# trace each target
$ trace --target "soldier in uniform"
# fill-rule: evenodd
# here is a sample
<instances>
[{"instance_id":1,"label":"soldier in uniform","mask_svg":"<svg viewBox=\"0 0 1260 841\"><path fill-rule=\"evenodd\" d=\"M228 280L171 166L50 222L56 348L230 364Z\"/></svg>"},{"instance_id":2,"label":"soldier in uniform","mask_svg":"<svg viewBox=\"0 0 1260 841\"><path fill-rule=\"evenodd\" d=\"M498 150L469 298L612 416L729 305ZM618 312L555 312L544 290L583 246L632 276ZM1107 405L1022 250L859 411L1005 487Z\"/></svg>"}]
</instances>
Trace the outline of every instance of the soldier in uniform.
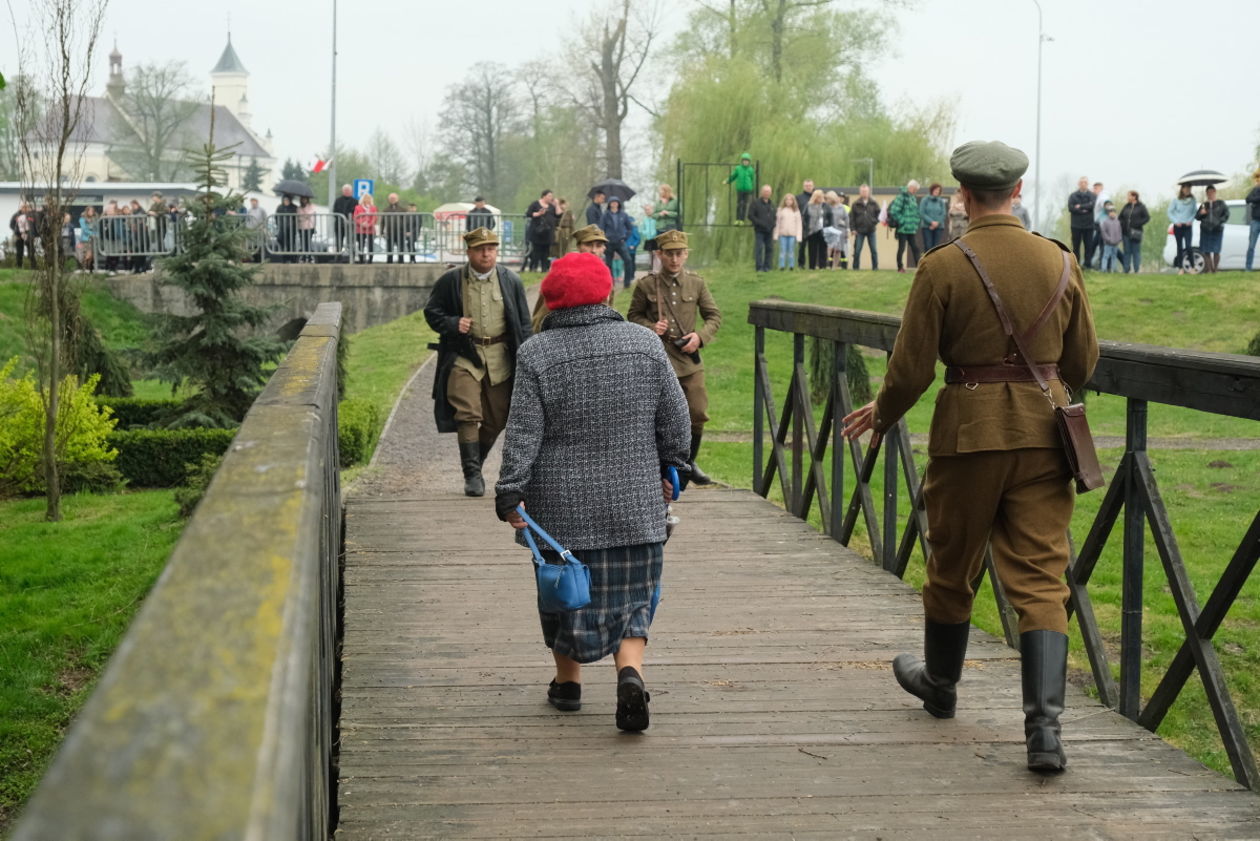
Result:
<instances>
[{"instance_id":1,"label":"soldier in uniform","mask_svg":"<svg viewBox=\"0 0 1260 841\"><path fill-rule=\"evenodd\" d=\"M464 235L468 258L466 265L446 272L437 280L423 312L428 324L439 335L437 368L433 393L438 431L456 432L467 496L484 496L482 462L506 424L512 392L516 350L531 334L526 296L519 276L497 263L499 239L487 228L478 228Z\"/></svg>"},{"instance_id":2,"label":"soldier in uniform","mask_svg":"<svg viewBox=\"0 0 1260 841\"><path fill-rule=\"evenodd\" d=\"M635 285L627 319L650 329L661 337L687 401L691 418L690 481L703 485L711 483L711 479L696 466L695 461L701 444L708 403L703 364L699 350L712 341L721 323L721 314L703 278L684 269L688 253L688 235L678 229L660 233L654 241L662 262L661 270L642 277Z\"/></svg>"},{"instance_id":3,"label":"soldier in uniform","mask_svg":"<svg viewBox=\"0 0 1260 841\"><path fill-rule=\"evenodd\" d=\"M574 231L572 235L576 246L575 250L579 253L592 253L603 259L607 243L607 239L601 228L595 224L590 224ZM550 311L544 298L540 292L532 313L531 322L533 332L537 333L542 331L542 323ZM615 293L615 284L607 300L607 305L612 306Z\"/></svg>"},{"instance_id":4,"label":"soldier in uniform","mask_svg":"<svg viewBox=\"0 0 1260 841\"><path fill-rule=\"evenodd\" d=\"M929 461L923 487L931 554L922 595L925 615L925 656L899 655L893 663L898 682L938 718L952 718L966 651L973 599L986 545L991 546L998 577L1019 617L1023 701L1028 768L1038 771L1061 771L1066 763L1059 733L1066 677L1068 589L1063 578L1069 559L1067 531L1075 501L1071 478L1050 405L1006 333L977 269L953 242L934 249L922 259L913 282L885 379L876 400L845 417L845 435L852 438L872 429L876 440L899 419L933 382L937 356L947 364L945 385L937 399L929 439ZM992 279L1005 308L1060 406L1090 378L1098 356L1098 346L1080 269L1064 244L1029 233L1011 212L1012 199L1019 197L1028 160L1024 153L998 142L972 142L955 149L950 162L971 221L959 242L971 249Z\"/></svg>"}]
</instances>

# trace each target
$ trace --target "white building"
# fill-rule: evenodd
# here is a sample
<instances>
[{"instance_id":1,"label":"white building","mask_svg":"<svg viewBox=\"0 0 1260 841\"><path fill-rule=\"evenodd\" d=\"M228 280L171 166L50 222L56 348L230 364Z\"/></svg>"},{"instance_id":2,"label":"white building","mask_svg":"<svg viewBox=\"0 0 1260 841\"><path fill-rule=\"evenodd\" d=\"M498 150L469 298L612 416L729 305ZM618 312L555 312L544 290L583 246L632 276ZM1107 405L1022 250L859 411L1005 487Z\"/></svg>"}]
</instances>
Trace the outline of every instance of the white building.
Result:
<instances>
[{"instance_id":1,"label":"white building","mask_svg":"<svg viewBox=\"0 0 1260 841\"><path fill-rule=\"evenodd\" d=\"M262 187L267 189L278 180L277 161L274 155L270 130L262 137L253 130L247 92L249 74L233 48L229 35L227 44L218 62L209 74L214 102L198 102L183 125L171 137L180 139L174 148L163 150L163 160L172 160L182 156L186 147L198 148L209 138L212 111L214 120L214 142L220 148L235 145L232 158L226 167L230 189L241 190L246 172L255 160L263 172ZM86 98L75 141L84 145L83 175L85 182L137 181L136 174L127 171L119 140L123 133L119 123L126 123L136 135L143 136L143 124L128 114L126 107L126 84L121 55L116 46L109 56L110 70L105 96Z\"/></svg>"}]
</instances>

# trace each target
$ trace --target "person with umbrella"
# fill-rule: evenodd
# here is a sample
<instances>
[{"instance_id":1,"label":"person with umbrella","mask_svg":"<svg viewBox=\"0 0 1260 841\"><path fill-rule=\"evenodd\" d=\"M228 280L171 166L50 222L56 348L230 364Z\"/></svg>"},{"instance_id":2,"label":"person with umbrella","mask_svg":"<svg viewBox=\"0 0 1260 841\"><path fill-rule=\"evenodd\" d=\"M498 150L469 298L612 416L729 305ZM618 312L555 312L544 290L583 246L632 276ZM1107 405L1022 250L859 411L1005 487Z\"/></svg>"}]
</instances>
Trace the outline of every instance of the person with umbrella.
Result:
<instances>
[{"instance_id":1,"label":"person with umbrella","mask_svg":"<svg viewBox=\"0 0 1260 841\"><path fill-rule=\"evenodd\" d=\"M296 228L298 208L294 203L292 194L282 194L281 204L275 210L277 238L277 250L281 255L279 261L287 263L296 261L295 250Z\"/></svg>"},{"instance_id":2,"label":"person with umbrella","mask_svg":"<svg viewBox=\"0 0 1260 841\"><path fill-rule=\"evenodd\" d=\"M605 210L606 195L602 190L594 189L590 196L591 204L586 208L585 217L587 225L599 225Z\"/></svg>"},{"instance_id":3,"label":"person with umbrella","mask_svg":"<svg viewBox=\"0 0 1260 841\"><path fill-rule=\"evenodd\" d=\"M530 246L526 261L525 271L548 271L550 264L550 249L560 217L560 211L556 205L553 192L549 189L541 191L540 198L532 203L526 211L528 222L527 232Z\"/></svg>"},{"instance_id":4,"label":"person with umbrella","mask_svg":"<svg viewBox=\"0 0 1260 841\"><path fill-rule=\"evenodd\" d=\"M1211 273L1218 271L1221 250L1224 233L1224 227L1230 216L1230 211L1225 201L1216 198L1217 190L1215 186L1207 186L1206 191L1206 199L1198 208L1195 218L1200 221L1200 250L1204 258L1204 272Z\"/></svg>"}]
</instances>

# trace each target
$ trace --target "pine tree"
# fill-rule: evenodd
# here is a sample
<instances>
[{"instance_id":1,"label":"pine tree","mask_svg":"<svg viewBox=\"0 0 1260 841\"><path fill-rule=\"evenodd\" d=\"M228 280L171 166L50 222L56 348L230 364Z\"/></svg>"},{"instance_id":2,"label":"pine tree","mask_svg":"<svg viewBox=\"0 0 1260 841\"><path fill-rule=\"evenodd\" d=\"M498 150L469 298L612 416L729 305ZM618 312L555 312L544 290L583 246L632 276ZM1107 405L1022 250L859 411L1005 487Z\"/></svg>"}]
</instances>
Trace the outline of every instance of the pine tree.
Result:
<instances>
[{"instance_id":1,"label":"pine tree","mask_svg":"<svg viewBox=\"0 0 1260 841\"><path fill-rule=\"evenodd\" d=\"M242 178L242 189L247 192L257 192L262 190L262 181L264 173L256 158L251 158L251 161Z\"/></svg>"},{"instance_id":2,"label":"pine tree","mask_svg":"<svg viewBox=\"0 0 1260 841\"><path fill-rule=\"evenodd\" d=\"M291 159L286 159L282 169L282 178L286 180L298 180L304 182L308 180L309 174L301 165Z\"/></svg>"},{"instance_id":3,"label":"pine tree","mask_svg":"<svg viewBox=\"0 0 1260 841\"><path fill-rule=\"evenodd\" d=\"M190 220L183 235L183 250L163 262L166 280L188 293L199 313L191 316L166 316L160 321L158 347L151 358L162 379L174 387L189 386L196 392L172 426L232 426L241 421L267 378L267 366L281 357L282 344L257 331L267 324L269 310L244 303L240 294L253 283L257 268L243 262L251 248L250 231L225 214L241 204L241 196L217 192L226 182L225 164L231 157L231 149L220 150L210 142L195 156L201 192L190 204Z\"/></svg>"}]
</instances>

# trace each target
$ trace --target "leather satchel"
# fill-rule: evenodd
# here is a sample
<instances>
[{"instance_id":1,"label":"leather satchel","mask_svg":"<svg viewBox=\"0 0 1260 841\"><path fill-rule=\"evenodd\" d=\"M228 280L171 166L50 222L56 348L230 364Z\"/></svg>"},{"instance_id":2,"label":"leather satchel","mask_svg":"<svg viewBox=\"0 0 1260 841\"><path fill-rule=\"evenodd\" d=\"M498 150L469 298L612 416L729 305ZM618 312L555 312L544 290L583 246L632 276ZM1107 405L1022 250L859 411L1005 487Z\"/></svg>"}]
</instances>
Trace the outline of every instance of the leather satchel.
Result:
<instances>
[{"instance_id":1,"label":"leather satchel","mask_svg":"<svg viewBox=\"0 0 1260 841\"><path fill-rule=\"evenodd\" d=\"M516 510L526 522L525 539L532 553L535 566L539 612L550 613L568 612L580 609L590 604L591 578L589 568L557 542L530 517L522 506L517 506ZM534 531L560 555L560 564L549 564L544 560L533 535Z\"/></svg>"},{"instance_id":2,"label":"leather satchel","mask_svg":"<svg viewBox=\"0 0 1260 841\"><path fill-rule=\"evenodd\" d=\"M1056 291L1028 332L1021 336L1014 328L994 284L972 249L959 238L952 242L965 254L980 277L1003 325L1004 332L1014 343L1024 363L1030 370L1052 408L1069 467L1076 484L1077 493L1084 493L1105 485L1093 438L1086 417L1086 406L1082 403L1074 403L1058 407L1039 365L1035 364L1025 347L1024 341L1032 339L1051 313L1067 289L1071 265L1068 253L1062 251L1063 269Z\"/></svg>"}]
</instances>

